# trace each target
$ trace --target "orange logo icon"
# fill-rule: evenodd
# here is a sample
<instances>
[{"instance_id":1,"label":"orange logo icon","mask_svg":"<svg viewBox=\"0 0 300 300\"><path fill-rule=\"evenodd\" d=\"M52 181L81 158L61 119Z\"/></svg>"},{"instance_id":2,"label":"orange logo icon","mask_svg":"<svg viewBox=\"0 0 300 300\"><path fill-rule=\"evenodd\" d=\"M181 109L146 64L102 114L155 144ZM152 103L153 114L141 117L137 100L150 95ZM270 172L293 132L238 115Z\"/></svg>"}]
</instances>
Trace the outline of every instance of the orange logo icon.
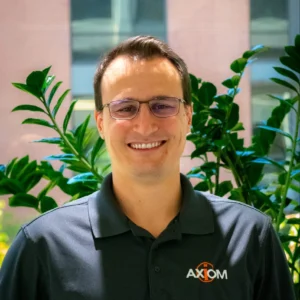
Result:
<instances>
[{"instance_id":1,"label":"orange logo icon","mask_svg":"<svg viewBox=\"0 0 300 300\"><path fill-rule=\"evenodd\" d=\"M203 272L203 279L202 276L200 276L198 278L199 280L206 283L211 282L216 278L208 275L209 270L214 270L214 266L210 263L206 262L203 262L197 266L196 269L201 270L202 268Z\"/></svg>"}]
</instances>

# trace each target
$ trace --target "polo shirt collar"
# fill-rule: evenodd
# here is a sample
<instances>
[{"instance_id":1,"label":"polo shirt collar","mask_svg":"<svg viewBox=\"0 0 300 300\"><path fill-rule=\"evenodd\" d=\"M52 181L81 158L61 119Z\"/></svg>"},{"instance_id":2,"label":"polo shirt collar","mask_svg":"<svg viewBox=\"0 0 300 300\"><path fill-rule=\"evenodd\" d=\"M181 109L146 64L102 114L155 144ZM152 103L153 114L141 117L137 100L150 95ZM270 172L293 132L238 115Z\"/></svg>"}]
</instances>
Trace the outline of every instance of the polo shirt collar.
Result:
<instances>
[{"instance_id":1,"label":"polo shirt collar","mask_svg":"<svg viewBox=\"0 0 300 300\"><path fill-rule=\"evenodd\" d=\"M115 196L113 192L112 178L112 174L108 174L105 178L101 186L101 190L91 195L91 196L88 202L88 210L90 222L93 234L95 238L109 237L127 232L131 230L126 215L121 210L118 204ZM209 202L203 194L194 190L190 182L186 176L180 174L181 184L183 192L183 204L179 216L179 220L181 233L201 235L202 234L208 234L214 232L214 223L213 212Z\"/></svg>"}]
</instances>

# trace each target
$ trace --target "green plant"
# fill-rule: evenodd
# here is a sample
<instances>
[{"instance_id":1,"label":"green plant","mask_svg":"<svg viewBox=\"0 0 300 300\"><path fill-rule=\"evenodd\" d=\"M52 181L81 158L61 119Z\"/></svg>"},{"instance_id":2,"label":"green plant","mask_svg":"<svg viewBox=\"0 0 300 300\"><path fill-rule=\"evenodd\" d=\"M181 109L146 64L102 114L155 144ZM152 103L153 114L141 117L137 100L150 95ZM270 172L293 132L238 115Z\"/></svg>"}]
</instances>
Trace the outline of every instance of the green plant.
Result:
<instances>
[{"instance_id":1,"label":"green plant","mask_svg":"<svg viewBox=\"0 0 300 300\"><path fill-rule=\"evenodd\" d=\"M218 95L214 84L203 81L191 74L192 92L194 111L191 133L188 138L195 146L195 151L191 154L191 158L199 158L204 162L199 166L194 168L187 174L191 178L196 178L201 181L194 188L201 191L207 191L220 196L228 195L230 199L241 201L254 206L270 216L286 253L295 285L296 293L299 294L300 254L299 246L300 230L299 218L285 212L287 207L295 214L300 212L298 199L288 198L288 192L294 189L296 197L300 192L299 186L300 176L299 127L297 125L294 133L282 131L281 126L284 119L291 111L295 111L297 116L296 125L300 124L300 83L299 79L300 69L300 34L295 39L295 45L285 47L286 56L279 58L284 67L274 67L282 78L271 78L275 83L291 90L295 94L289 99L283 99L275 95L269 95L272 99L279 101L279 105L273 110L271 116L258 127L249 147L244 147L244 140L238 136L238 132L245 129L239 119L239 107L235 100L240 91L239 84L247 65L251 63L254 57L267 49L262 46L258 46L244 53L242 57L234 61L231 66L234 75L221 83L229 89L226 94ZM56 116L69 90L64 92L53 106L52 101L61 82L56 83L48 94L47 90L56 77L49 75L50 67L44 70L32 72L26 79L26 84L15 83L14 86L33 95L37 100L39 105L20 105L12 111L27 110L45 115L47 119L25 119L22 124L33 124L52 128L56 133L56 137L43 139L34 142L57 144L63 154L48 156L43 162L31 161L28 156L14 159L6 165L0 165L0 195L10 195L9 206L31 206L42 213L57 206L56 201L48 195L56 185L73 200L93 192L100 187L102 181L110 166L105 159L106 151L103 142L93 128L88 128L90 115L75 129L67 130L76 101L72 102L61 126L57 122ZM277 133L289 139L291 146L287 149L288 157L283 161L277 161L269 157L270 148L274 141ZM265 164L275 167L275 180L267 184L263 182ZM43 178L47 183L36 197L30 192ZM221 181L220 176L222 168L233 175L234 181ZM65 177L64 172L65 168L77 173L71 178ZM61 161L61 167L57 170L49 163L53 160Z\"/></svg>"},{"instance_id":2,"label":"green plant","mask_svg":"<svg viewBox=\"0 0 300 300\"><path fill-rule=\"evenodd\" d=\"M5 204L4 200L0 200L0 268L2 264L2 262L7 251L9 247L8 242L8 235L4 232L2 230L2 224L1 226L3 216L3 212L5 205Z\"/></svg>"},{"instance_id":3,"label":"green plant","mask_svg":"<svg viewBox=\"0 0 300 300\"><path fill-rule=\"evenodd\" d=\"M299 202L300 198L300 152L298 151L300 144L299 132L300 116L300 34L295 39L295 45L285 47L286 55L279 58L284 67L274 67L275 71L280 74L281 78L270 78L274 82L291 90L295 94L289 99L284 99L274 95L269 95L275 101L279 101L279 105L273 109L271 116L258 127L257 133L253 136L252 143L249 147L244 147L244 140L238 137L238 132L245 129L239 119L239 107L235 100L237 95L240 91L239 84L246 67L250 64L256 55L268 49L262 46L258 46L245 53L231 64L231 69L235 74L221 83L229 90L226 94L218 95L215 85L209 82L204 82L192 75L191 76L194 111L191 134L187 138L196 146L190 158L199 158L204 162L199 166L194 168L187 174L191 178L196 178L201 180L194 188L201 191L209 191L214 194L221 196L229 195L230 199L237 200L253 206L266 213L271 217L275 228L281 239L282 245L286 252L292 274L294 279L296 291L299 295L300 255L300 219L286 215L287 208L295 214L300 212ZM287 148L287 158L283 161L276 161L268 155L277 133L289 139L291 146ZM291 134L280 129L284 119L292 110L296 113L296 129ZM265 164L274 166L275 180L267 184L263 182ZM234 181L220 181L220 174L222 169L232 174ZM294 199L287 197L289 190L295 190Z\"/></svg>"},{"instance_id":4,"label":"green plant","mask_svg":"<svg viewBox=\"0 0 300 300\"><path fill-rule=\"evenodd\" d=\"M51 209L57 207L57 202L48 194L54 187L58 187L73 200L92 193L99 188L104 176L109 169L110 165L106 158L106 150L104 146L104 142L98 135L96 128L89 128L90 114L80 125L73 129L69 130L68 126L77 100L72 102L64 118L62 127L57 123L57 114L69 91L68 89L58 98L55 104L53 100L56 95L58 89L62 82L57 82L52 88L50 92L47 92L49 88L55 79L55 76L49 75L50 67L42 71L34 71L27 78L25 84L21 83L12 83L15 87L34 96L37 105L26 104L15 107L12 111L29 111L37 113L47 118L27 118L21 124L32 124L49 127L57 133L55 137L39 139L33 142L41 143L56 144L62 153L55 155L51 155L47 157L39 163L35 160L31 161L28 155L21 158L15 158L6 165L0 165L0 195L10 195L9 200L9 206L24 206L31 207L42 213ZM45 185L37 195L32 195L32 190L43 178ZM62 162L60 168L56 170L49 162L55 160ZM64 170L69 170L76 173L71 179L64 176Z\"/></svg>"}]
</instances>

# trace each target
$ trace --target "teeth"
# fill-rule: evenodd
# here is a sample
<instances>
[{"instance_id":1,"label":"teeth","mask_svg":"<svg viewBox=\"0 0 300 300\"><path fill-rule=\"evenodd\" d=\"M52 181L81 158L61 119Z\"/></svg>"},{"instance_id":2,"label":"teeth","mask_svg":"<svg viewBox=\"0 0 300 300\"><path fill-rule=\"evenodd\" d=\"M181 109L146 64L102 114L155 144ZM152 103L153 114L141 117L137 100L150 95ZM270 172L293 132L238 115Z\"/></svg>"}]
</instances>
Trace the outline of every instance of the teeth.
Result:
<instances>
[{"instance_id":1,"label":"teeth","mask_svg":"<svg viewBox=\"0 0 300 300\"><path fill-rule=\"evenodd\" d=\"M150 143L144 144L146 143L140 144L130 144L131 147L135 149L149 149L157 147L163 143L161 142L153 142L155 143Z\"/></svg>"}]
</instances>

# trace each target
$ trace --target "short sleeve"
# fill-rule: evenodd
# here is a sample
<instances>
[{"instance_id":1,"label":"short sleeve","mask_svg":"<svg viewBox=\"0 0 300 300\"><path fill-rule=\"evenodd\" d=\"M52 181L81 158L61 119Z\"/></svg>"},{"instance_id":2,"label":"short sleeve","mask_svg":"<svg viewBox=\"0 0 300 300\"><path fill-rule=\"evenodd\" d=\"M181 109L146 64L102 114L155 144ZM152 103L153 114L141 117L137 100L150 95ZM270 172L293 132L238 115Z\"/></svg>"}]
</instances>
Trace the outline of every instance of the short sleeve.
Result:
<instances>
[{"instance_id":1,"label":"short sleeve","mask_svg":"<svg viewBox=\"0 0 300 300\"><path fill-rule=\"evenodd\" d=\"M262 244L262 251L258 277L255 284L254 291L254 300L295 300L295 297L293 284L285 255L278 237L270 221L268 219L266 226L267 226Z\"/></svg>"},{"instance_id":2,"label":"short sleeve","mask_svg":"<svg viewBox=\"0 0 300 300\"><path fill-rule=\"evenodd\" d=\"M44 279L42 276L42 271L33 242L25 235L24 229L21 229L9 249L4 259L0 272L0 299L11 300L27 300L48 299L44 293L43 284Z\"/></svg>"}]
</instances>

